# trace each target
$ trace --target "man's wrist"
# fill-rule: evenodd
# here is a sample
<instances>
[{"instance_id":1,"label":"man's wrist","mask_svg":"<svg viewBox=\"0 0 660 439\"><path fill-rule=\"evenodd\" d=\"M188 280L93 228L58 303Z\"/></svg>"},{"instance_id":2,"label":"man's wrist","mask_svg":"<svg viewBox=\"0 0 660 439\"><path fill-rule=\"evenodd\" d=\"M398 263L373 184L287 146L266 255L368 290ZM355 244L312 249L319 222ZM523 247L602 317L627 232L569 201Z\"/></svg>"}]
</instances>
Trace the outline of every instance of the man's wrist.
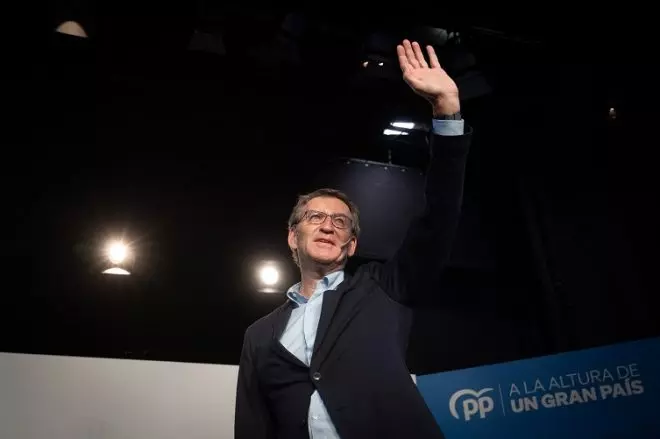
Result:
<instances>
[{"instance_id":1,"label":"man's wrist","mask_svg":"<svg viewBox=\"0 0 660 439\"><path fill-rule=\"evenodd\" d=\"M457 96L448 98L446 97L437 98L432 102L433 114L434 118L443 116L447 116L455 114L460 112L460 101Z\"/></svg>"}]
</instances>

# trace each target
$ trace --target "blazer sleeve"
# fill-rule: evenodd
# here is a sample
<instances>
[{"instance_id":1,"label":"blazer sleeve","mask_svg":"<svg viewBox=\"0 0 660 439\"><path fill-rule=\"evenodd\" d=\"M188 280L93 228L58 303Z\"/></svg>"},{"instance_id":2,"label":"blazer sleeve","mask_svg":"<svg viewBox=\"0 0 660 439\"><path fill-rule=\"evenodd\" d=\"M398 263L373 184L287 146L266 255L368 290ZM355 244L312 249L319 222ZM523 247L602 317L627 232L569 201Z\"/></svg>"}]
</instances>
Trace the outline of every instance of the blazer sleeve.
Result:
<instances>
[{"instance_id":1,"label":"blazer sleeve","mask_svg":"<svg viewBox=\"0 0 660 439\"><path fill-rule=\"evenodd\" d=\"M394 300L405 305L410 305L432 301L436 291L441 271L449 258L462 207L465 168L472 133L470 128L466 126L466 134L459 136L449 136L431 135L431 157L426 176L425 189L425 208L423 214L411 223L404 239L393 257L383 264L370 264L370 274L387 294Z\"/></svg>"},{"instance_id":2,"label":"blazer sleeve","mask_svg":"<svg viewBox=\"0 0 660 439\"><path fill-rule=\"evenodd\" d=\"M256 371L255 356L249 327L244 338L238 373L237 391L235 412L234 439L259 439L274 438L274 430L269 411L266 405L264 396L261 392Z\"/></svg>"}]
</instances>

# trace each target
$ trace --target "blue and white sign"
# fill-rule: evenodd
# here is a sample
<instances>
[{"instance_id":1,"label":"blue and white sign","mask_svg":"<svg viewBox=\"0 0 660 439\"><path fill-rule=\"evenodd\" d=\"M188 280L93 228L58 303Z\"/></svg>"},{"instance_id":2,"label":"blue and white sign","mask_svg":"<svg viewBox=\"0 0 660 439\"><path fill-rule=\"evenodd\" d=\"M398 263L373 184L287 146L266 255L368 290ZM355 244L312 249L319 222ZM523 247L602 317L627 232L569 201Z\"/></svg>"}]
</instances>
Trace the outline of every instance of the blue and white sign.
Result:
<instances>
[{"instance_id":1,"label":"blue and white sign","mask_svg":"<svg viewBox=\"0 0 660 439\"><path fill-rule=\"evenodd\" d=\"M627 343L513 362L417 377L417 383L421 392L447 439L512 438L581 438L632 438L641 439L660 438L660 337Z\"/></svg>"}]
</instances>

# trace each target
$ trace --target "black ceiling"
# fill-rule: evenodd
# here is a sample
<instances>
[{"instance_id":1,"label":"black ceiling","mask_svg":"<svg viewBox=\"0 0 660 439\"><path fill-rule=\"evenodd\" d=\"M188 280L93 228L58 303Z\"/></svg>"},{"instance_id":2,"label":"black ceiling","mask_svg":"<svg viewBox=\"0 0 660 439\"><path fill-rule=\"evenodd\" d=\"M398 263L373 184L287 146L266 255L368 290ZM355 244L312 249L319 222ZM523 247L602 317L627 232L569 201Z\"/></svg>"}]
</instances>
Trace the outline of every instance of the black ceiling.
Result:
<instances>
[{"instance_id":1,"label":"black ceiling","mask_svg":"<svg viewBox=\"0 0 660 439\"><path fill-rule=\"evenodd\" d=\"M256 295L249 289L251 262L263 256L288 259L283 226L297 194L310 188L322 167L341 156L385 162L390 150L394 163L422 170L426 160L423 134L395 142L381 135L383 127L399 116L428 124L428 107L401 82L390 43L407 36L439 44L439 27L460 35L440 48L442 63L476 95L463 104L465 116L477 131L469 166L468 194L488 216L513 203L514 176L527 175L556 188L602 171L596 143L576 150L554 123L558 118L575 139L610 123L606 110L614 104L625 121L644 87L627 78L652 77L651 72L618 62L620 53L595 29L568 22L543 21L545 13L528 14L524 20L436 14L370 14L327 11L323 14L276 9L226 9L205 1L145 12L122 13L119 4L53 3L49 24L17 50L10 130L12 135L2 178L11 214L6 217L11 243L4 260L15 286L7 290L8 312L0 350L123 357L128 350L138 357L187 361L236 362L244 327L281 301L281 297ZM141 248L142 272L128 280L99 277L93 258L104 237L125 233ZM502 259L509 268L527 263L516 222L507 218L490 222L490 236L512 242ZM55 25L67 19L78 20L91 36L84 40L51 32ZM195 45L189 50L194 33L204 36ZM290 264L288 277L295 282L295 269ZM476 276L456 274L463 282ZM512 131L520 134L514 142L508 136Z\"/></svg>"}]
</instances>

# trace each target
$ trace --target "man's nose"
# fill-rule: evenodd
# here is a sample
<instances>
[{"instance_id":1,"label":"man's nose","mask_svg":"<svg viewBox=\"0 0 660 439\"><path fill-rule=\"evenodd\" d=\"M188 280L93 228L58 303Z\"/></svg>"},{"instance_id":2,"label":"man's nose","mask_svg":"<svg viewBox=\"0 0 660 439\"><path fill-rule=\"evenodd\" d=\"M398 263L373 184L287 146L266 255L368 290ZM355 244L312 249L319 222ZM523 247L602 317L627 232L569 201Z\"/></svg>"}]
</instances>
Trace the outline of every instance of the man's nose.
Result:
<instances>
[{"instance_id":1,"label":"man's nose","mask_svg":"<svg viewBox=\"0 0 660 439\"><path fill-rule=\"evenodd\" d=\"M332 222L332 218L328 216L321 224L321 230L328 232L333 232L334 230L334 228Z\"/></svg>"}]
</instances>

